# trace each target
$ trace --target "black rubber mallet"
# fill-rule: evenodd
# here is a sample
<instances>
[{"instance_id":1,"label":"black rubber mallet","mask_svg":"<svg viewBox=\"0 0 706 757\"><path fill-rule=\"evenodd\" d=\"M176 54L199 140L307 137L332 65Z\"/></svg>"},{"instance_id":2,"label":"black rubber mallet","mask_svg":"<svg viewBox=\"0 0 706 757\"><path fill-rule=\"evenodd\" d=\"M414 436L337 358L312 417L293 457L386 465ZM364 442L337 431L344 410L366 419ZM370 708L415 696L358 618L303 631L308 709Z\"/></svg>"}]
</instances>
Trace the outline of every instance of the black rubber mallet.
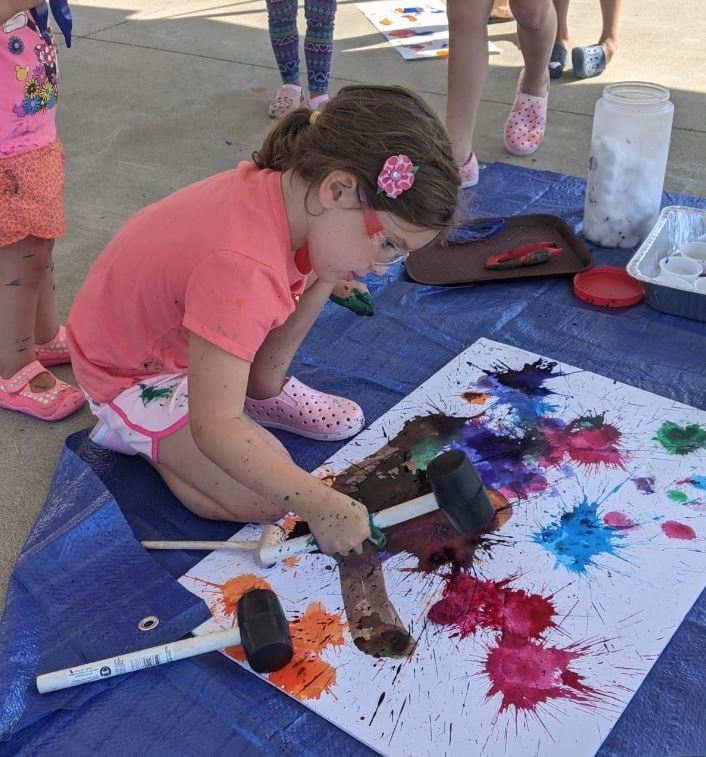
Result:
<instances>
[{"instance_id":1,"label":"black rubber mallet","mask_svg":"<svg viewBox=\"0 0 706 757\"><path fill-rule=\"evenodd\" d=\"M253 589L242 596L237 605L238 626L227 630L173 642L41 675L35 680L39 693L46 693L139 670L236 645L242 644L250 667L257 673L277 671L292 659L293 649L287 621L278 598L271 590Z\"/></svg>"},{"instance_id":2,"label":"black rubber mallet","mask_svg":"<svg viewBox=\"0 0 706 757\"><path fill-rule=\"evenodd\" d=\"M433 492L377 512L370 517L371 525L381 530L440 509L456 530L462 533L478 532L495 517L495 510L484 485L474 466L462 450L452 450L441 453L427 465L427 476ZM257 562L265 567L273 565L278 561L305 552L315 551L319 548L312 534L308 534L278 543L260 546L257 552Z\"/></svg>"}]
</instances>

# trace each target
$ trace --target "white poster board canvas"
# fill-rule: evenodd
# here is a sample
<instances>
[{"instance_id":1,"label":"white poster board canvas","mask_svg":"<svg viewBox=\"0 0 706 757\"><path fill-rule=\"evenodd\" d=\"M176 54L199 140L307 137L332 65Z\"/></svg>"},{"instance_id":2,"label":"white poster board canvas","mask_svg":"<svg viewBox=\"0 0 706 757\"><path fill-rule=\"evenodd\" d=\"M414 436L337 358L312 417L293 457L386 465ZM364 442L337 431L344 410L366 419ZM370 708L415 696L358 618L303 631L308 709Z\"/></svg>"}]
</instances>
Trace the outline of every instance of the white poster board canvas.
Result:
<instances>
[{"instance_id":1,"label":"white poster board canvas","mask_svg":"<svg viewBox=\"0 0 706 757\"><path fill-rule=\"evenodd\" d=\"M382 754L423 756L456 755L593 755L703 588L706 571L706 413L580 369L483 338L470 347L333 456L316 472L355 497L384 500L386 507L423 492L426 464L443 449L464 449L482 477L499 512L491 527L479 535L457 534L439 512L390 528L380 567L391 606L381 603L378 586L367 586L381 617L359 614L353 623L344 609L343 592L352 608L350 571L344 577L332 557L307 553L265 570L257 567L250 552L214 551L180 579L185 586L205 599L214 615L197 633L233 626L237 598L250 587L271 587L278 595L291 625L296 657L285 669L264 678ZM394 624L395 612L412 639L408 650L380 647L378 656L361 651L379 626ZM238 539L259 537L260 529L251 525L236 534ZM226 650L235 659L243 659L241 649Z\"/></svg>"}]
</instances>

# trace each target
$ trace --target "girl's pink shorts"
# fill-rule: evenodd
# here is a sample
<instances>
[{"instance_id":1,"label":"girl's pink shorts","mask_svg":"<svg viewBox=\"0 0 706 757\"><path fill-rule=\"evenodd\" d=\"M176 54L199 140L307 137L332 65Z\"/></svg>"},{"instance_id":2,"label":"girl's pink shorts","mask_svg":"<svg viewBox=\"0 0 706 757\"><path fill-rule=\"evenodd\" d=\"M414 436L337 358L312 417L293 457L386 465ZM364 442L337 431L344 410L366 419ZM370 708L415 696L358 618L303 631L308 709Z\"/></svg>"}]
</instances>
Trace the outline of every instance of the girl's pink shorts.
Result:
<instances>
[{"instance_id":1,"label":"girl's pink shorts","mask_svg":"<svg viewBox=\"0 0 706 757\"><path fill-rule=\"evenodd\" d=\"M58 139L45 147L6 158L0 158L0 247L8 246L29 236L50 239L61 237L65 233L63 200L64 188L64 157L61 145Z\"/></svg>"},{"instance_id":2,"label":"girl's pink shorts","mask_svg":"<svg viewBox=\"0 0 706 757\"><path fill-rule=\"evenodd\" d=\"M144 454L154 461L159 463L159 444L160 440L174 433L188 422L188 389L187 376L180 374L162 374L144 380L121 393L108 403L98 403L87 397L93 414L104 423L130 447L138 453Z\"/></svg>"}]
</instances>

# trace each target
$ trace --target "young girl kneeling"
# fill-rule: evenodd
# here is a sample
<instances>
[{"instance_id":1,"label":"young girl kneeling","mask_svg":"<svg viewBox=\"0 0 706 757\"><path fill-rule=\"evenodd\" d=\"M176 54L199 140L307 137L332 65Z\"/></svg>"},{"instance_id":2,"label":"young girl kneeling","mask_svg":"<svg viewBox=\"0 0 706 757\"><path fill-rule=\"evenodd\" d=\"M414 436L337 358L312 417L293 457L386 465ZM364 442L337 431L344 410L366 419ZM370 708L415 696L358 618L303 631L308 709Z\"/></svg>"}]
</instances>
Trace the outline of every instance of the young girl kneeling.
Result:
<instances>
[{"instance_id":1,"label":"young girl kneeling","mask_svg":"<svg viewBox=\"0 0 706 757\"><path fill-rule=\"evenodd\" d=\"M252 161L187 187L140 211L120 229L94 264L75 301L67 326L75 374L99 422L92 437L96 442L146 457L185 506L202 517L268 523L291 511L306 520L324 553L359 551L370 533L366 508L295 465L280 442L262 427L278 428L316 439L341 440L358 433L365 424L361 408L350 400L320 393L287 375L289 364L338 280L363 275L401 261L453 224L460 181L448 139L439 119L419 96L397 86L345 86L320 114L302 107L277 122Z\"/></svg>"}]
</instances>

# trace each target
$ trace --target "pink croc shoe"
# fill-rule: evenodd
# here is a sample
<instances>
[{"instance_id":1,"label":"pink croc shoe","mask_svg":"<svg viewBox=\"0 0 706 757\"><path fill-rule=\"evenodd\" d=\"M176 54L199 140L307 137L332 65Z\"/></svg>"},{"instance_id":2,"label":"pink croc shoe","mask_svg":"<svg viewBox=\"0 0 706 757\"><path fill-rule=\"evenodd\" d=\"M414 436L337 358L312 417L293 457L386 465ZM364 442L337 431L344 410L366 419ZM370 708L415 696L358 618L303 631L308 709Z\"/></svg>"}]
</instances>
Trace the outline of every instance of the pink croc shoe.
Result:
<instances>
[{"instance_id":1,"label":"pink croc shoe","mask_svg":"<svg viewBox=\"0 0 706 757\"><path fill-rule=\"evenodd\" d=\"M265 427L281 429L312 439L328 441L344 440L358 433L364 426L365 421L362 409L354 402L340 397L320 392L311 388L291 376L277 397L260 400L256 400L246 397L244 408L246 414L253 420Z\"/></svg>"},{"instance_id":2,"label":"pink croc shoe","mask_svg":"<svg viewBox=\"0 0 706 757\"><path fill-rule=\"evenodd\" d=\"M290 84L283 84L275 95L268 108L268 115L272 118L277 119L302 106L303 100L302 88L298 85Z\"/></svg>"},{"instance_id":3,"label":"pink croc shoe","mask_svg":"<svg viewBox=\"0 0 706 757\"><path fill-rule=\"evenodd\" d=\"M519 156L525 156L533 154L538 148L543 140L547 121L548 93L542 97L530 95L521 91L523 71L518 81L516 94L512 109L505 124L504 135L504 145L511 154Z\"/></svg>"},{"instance_id":4,"label":"pink croc shoe","mask_svg":"<svg viewBox=\"0 0 706 757\"><path fill-rule=\"evenodd\" d=\"M70 363L70 357L68 345L66 339L65 327L61 325L55 337L46 343L34 345L35 351L35 358L45 366L52 366Z\"/></svg>"},{"instance_id":5,"label":"pink croc shoe","mask_svg":"<svg viewBox=\"0 0 706 757\"><path fill-rule=\"evenodd\" d=\"M77 411L86 401L82 392L76 388L60 380L51 374L55 381L54 386L46 390L35 392L30 385L31 380L43 373L50 373L39 361L36 360L21 369L14 375L7 379L0 378L0 408L22 412L45 421L55 421L66 417Z\"/></svg>"}]
</instances>

